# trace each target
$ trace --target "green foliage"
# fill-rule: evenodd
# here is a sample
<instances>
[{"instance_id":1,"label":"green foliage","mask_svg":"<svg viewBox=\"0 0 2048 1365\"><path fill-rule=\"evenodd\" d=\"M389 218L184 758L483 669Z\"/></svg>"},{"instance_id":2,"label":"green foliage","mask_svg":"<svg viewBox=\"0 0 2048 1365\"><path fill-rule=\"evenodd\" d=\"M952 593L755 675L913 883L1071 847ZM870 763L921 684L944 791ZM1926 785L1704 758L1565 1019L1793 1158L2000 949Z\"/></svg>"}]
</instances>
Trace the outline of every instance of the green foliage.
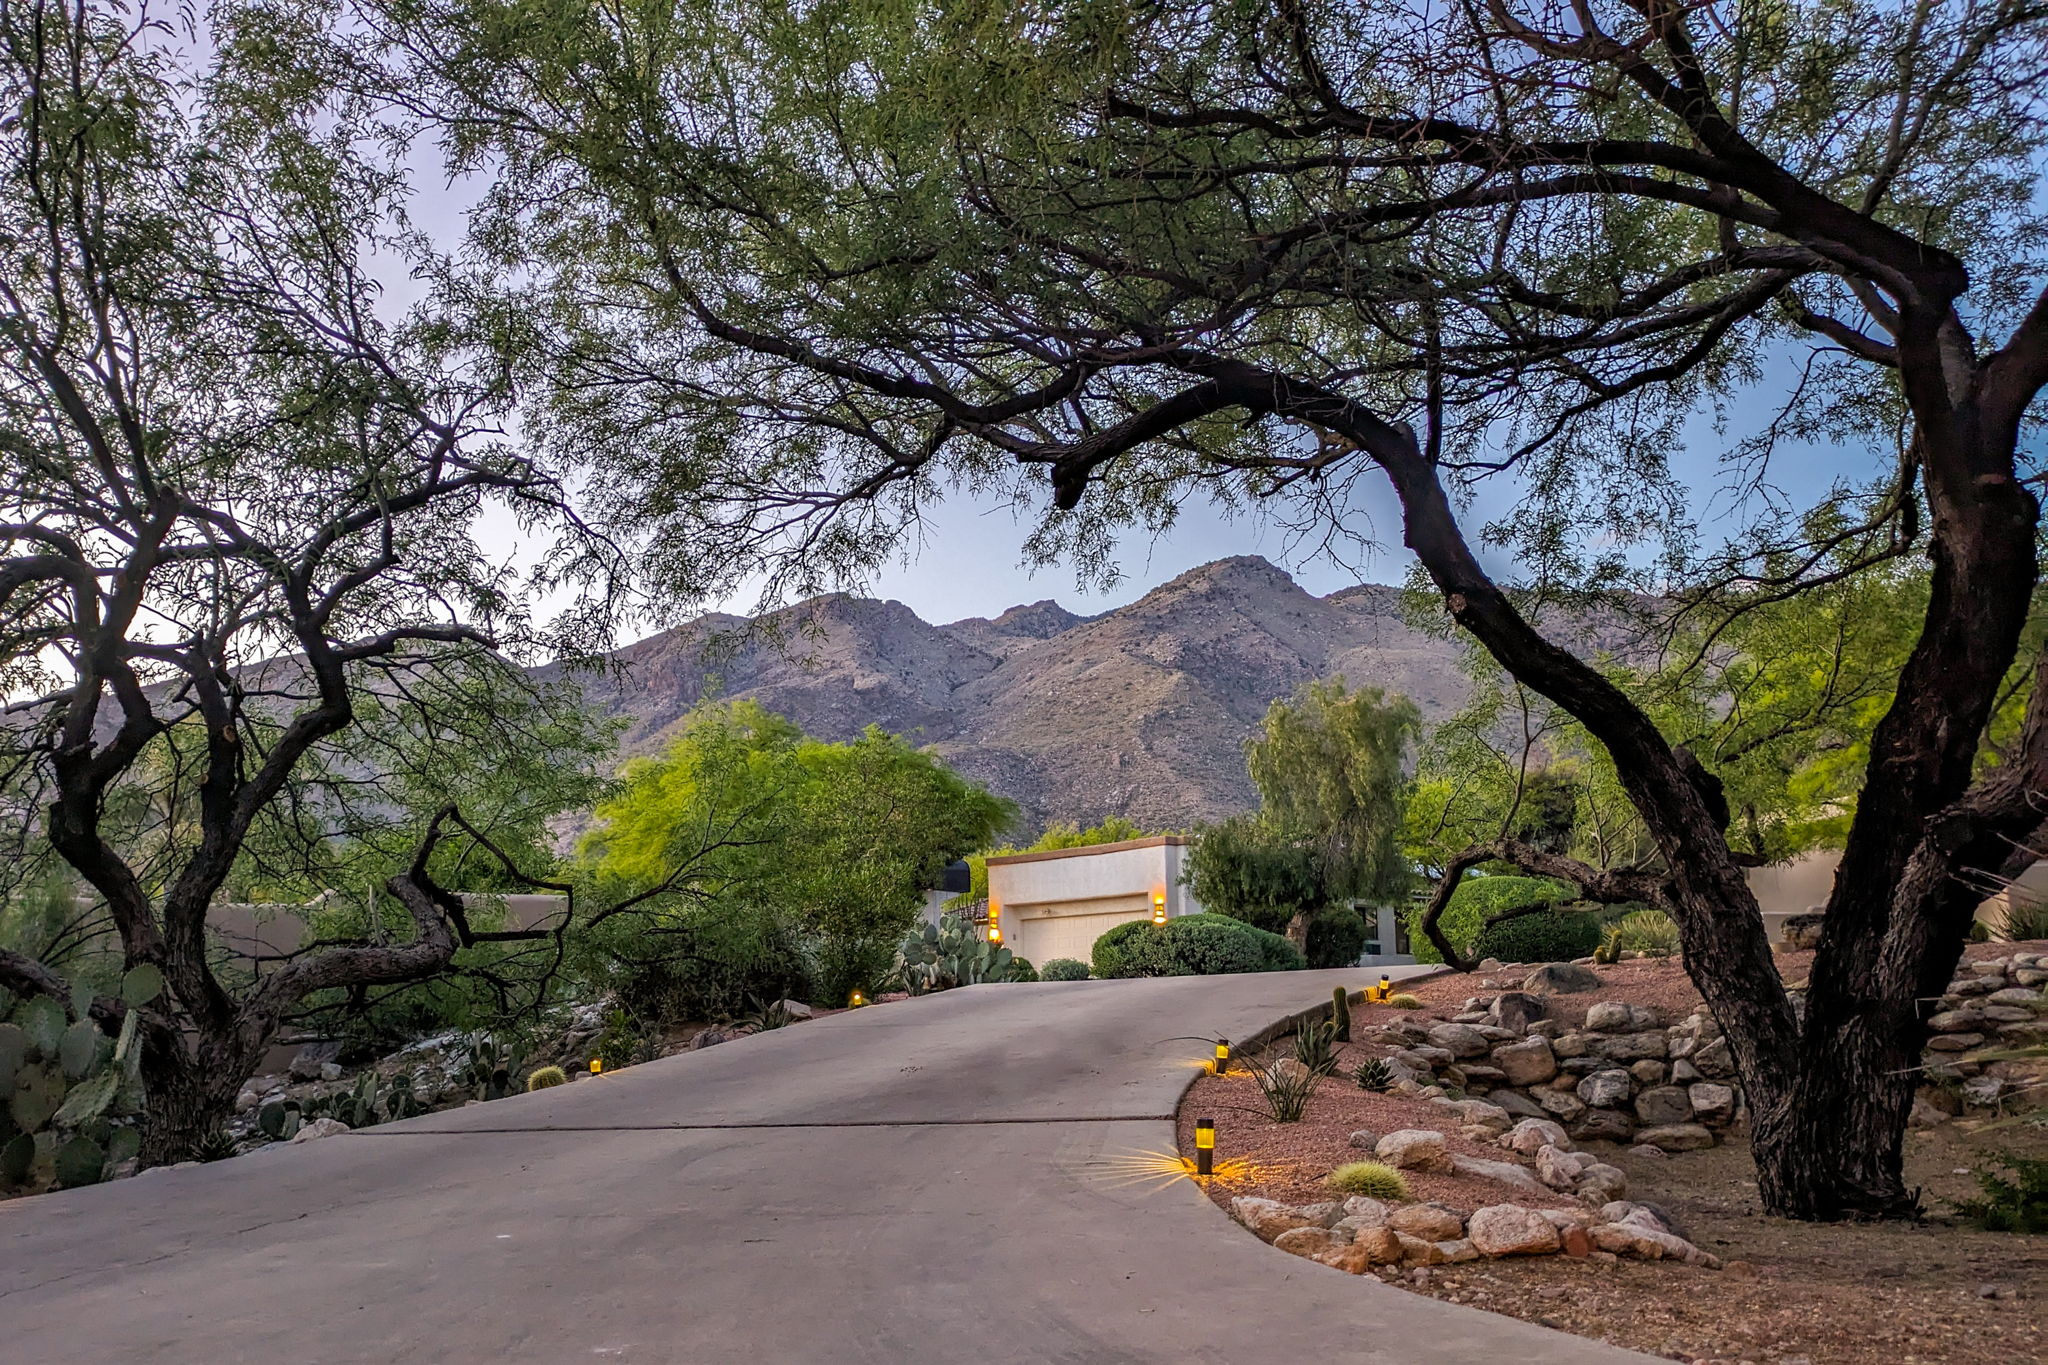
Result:
<instances>
[{"instance_id":1,"label":"green foliage","mask_svg":"<svg viewBox=\"0 0 2048 1365\"><path fill-rule=\"evenodd\" d=\"M566 1085L569 1079L561 1066L547 1065L535 1069L527 1076L526 1089L529 1093L540 1090Z\"/></svg>"},{"instance_id":2,"label":"green foliage","mask_svg":"<svg viewBox=\"0 0 2048 1365\"><path fill-rule=\"evenodd\" d=\"M1955 1202L1955 1211L1976 1226L1987 1231L2029 1234L2048 1233L2048 1160L2008 1154L1996 1159L2009 1175L2001 1175L1988 1166L1974 1173L1981 1192L1977 1198Z\"/></svg>"},{"instance_id":3,"label":"green foliage","mask_svg":"<svg viewBox=\"0 0 2048 1365\"><path fill-rule=\"evenodd\" d=\"M948 862L988 843L1012 818L1012 808L899 738L871 727L852 743L819 742L751 701L706 703L684 718L663 754L626 765L618 792L596 808L600 824L583 843L582 858L597 903L652 892L644 907L608 926L589 945L590 972L649 1018L719 1017L732 1010L732 995L803 996L837 1003L855 989L872 993L888 973L896 941L915 921L925 888L935 885Z\"/></svg>"},{"instance_id":4,"label":"green foliage","mask_svg":"<svg viewBox=\"0 0 2048 1365\"><path fill-rule=\"evenodd\" d=\"M1011 982L1034 982L1040 980L1040 973L1028 960L1013 956L1007 980Z\"/></svg>"},{"instance_id":5,"label":"green foliage","mask_svg":"<svg viewBox=\"0 0 2048 1365\"><path fill-rule=\"evenodd\" d=\"M1172 918L1158 926L1143 918L1116 926L1099 936L1092 949L1093 975L1099 978L1199 975L1301 969L1306 961L1287 939L1224 915L1205 913Z\"/></svg>"},{"instance_id":6,"label":"green foliage","mask_svg":"<svg viewBox=\"0 0 2048 1365\"><path fill-rule=\"evenodd\" d=\"M1075 981L1089 979L1091 973L1088 965L1077 960L1069 958L1054 958L1047 962L1041 972L1042 979L1048 981Z\"/></svg>"},{"instance_id":7,"label":"green foliage","mask_svg":"<svg viewBox=\"0 0 2048 1365\"><path fill-rule=\"evenodd\" d=\"M1393 1071L1385 1059L1375 1058L1364 1061L1352 1071L1353 1078L1362 1089L1375 1093L1384 1093L1390 1090L1394 1082Z\"/></svg>"},{"instance_id":8,"label":"green foliage","mask_svg":"<svg viewBox=\"0 0 2048 1365\"><path fill-rule=\"evenodd\" d=\"M1306 955L1310 968L1335 968L1353 966L1362 955L1369 936L1364 916L1348 906L1329 906L1317 913L1308 925Z\"/></svg>"},{"instance_id":9,"label":"green foliage","mask_svg":"<svg viewBox=\"0 0 2048 1365\"><path fill-rule=\"evenodd\" d=\"M1351 1041L1351 1019L1349 993L1344 986L1333 987L1330 1025L1332 1040L1337 1043L1347 1043Z\"/></svg>"},{"instance_id":10,"label":"green foliage","mask_svg":"<svg viewBox=\"0 0 2048 1365\"><path fill-rule=\"evenodd\" d=\"M1398 1170L1379 1162L1359 1161L1344 1164L1329 1174L1324 1182L1327 1187L1340 1194L1362 1196L1390 1202L1407 1200L1412 1197L1405 1176Z\"/></svg>"},{"instance_id":11,"label":"green foliage","mask_svg":"<svg viewBox=\"0 0 2048 1365\"><path fill-rule=\"evenodd\" d=\"M108 1040L87 1017L68 1022L64 1003L39 995L16 1010L20 1023L0 1023L0 1165L0 1175L16 1188L41 1188L51 1181L66 1187L98 1182L109 1165L133 1155L134 1129L116 1123L140 1113L145 1100L140 1074L139 1013L131 1008L124 1016L118 1039ZM91 1008L99 993L83 980L70 993L73 1006Z\"/></svg>"},{"instance_id":12,"label":"green foliage","mask_svg":"<svg viewBox=\"0 0 2048 1365\"><path fill-rule=\"evenodd\" d=\"M1292 1054L1270 1062L1247 1056L1238 1057L1258 1087L1268 1115L1274 1122L1289 1123L1301 1120L1323 1074L1303 1065Z\"/></svg>"},{"instance_id":13,"label":"green foliage","mask_svg":"<svg viewBox=\"0 0 2048 1365\"><path fill-rule=\"evenodd\" d=\"M1337 1040L1333 1021L1318 1021L1304 1024L1293 1034L1293 1051L1295 1060L1317 1077L1329 1075L1334 1071L1337 1061L1333 1045Z\"/></svg>"},{"instance_id":14,"label":"green foliage","mask_svg":"<svg viewBox=\"0 0 2048 1365\"><path fill-rule=\"evenodd\" d=\"M1493 923L1482 929L1470 949L1476 958L1518 963L1541 963L1569 961L1592 954L1602 941L1603 928L1598 915L1588 910L1542 910Z\"/></svg>"},{"instance_id":15,"label":"green foliage","mask_svg":"<svg viewBox=\"0 0 2048 1365\"><path fill-rule=\"evenodd\" d=\"M1996 938L2003 941L2024 942L2048 939L2048 901L2026 895L2014 889L2007 892L2003 913L1995 933Z\"/></svg>"},{"instance_id":16,"label":"green foliage","mask_svg":"<svg viewBox=\"0 0 2048 1365\"><path fill-rule=\"evenodd\" d=\"M222 1129L213 1129L204 1135L194 1150L194 1159L209 1163L232 1158L239 1153L235 1139Z\"/></svg>"},{"instance_id":17,"label":"green foliage","mask_svg":"<svg viewBox=\"0 0 2048 1365\"><path fill-rule=\"evenodd\" d=\"M1439 921L1439 927L1451 942L1469 955L1487 920L1504 911L1566 899L1572 894L1568 885L1547 879L1508 875L1488 876L1472 875L1458 886ZM1418 904L1408 910L1411 948L1419 963L1440 963L1441 957L1420 929L1424 907ZM1576 956L1592 951L1590 944Z\"/></svg>"},{"instance_id":18,"label":"green foliage","mask_svg":"<svg viewBox=\"0 0 2048 1365\"><path fill-rule=\"evenodd\" d=\"M907 990L914 995L980 983L1008 981L1017 960L1007 948L990 943L974 924L959 915L942 914L937 925L925 923L905 936L898 950L898 964Z\"/></svg>"},{"instance_id":19,"label":"green foliage","mask_svg":"<svg viewBox=\"0 0 2048 1365\"><path fill-rule=\"evenodd\" d=\"M1596 956L1606 963L1617 961L1621 952L1640 952L1653 957L1664 958L1676 955L1680 946L1677 926L1666 913L1656 910L1639 910L1627 914L1608 925Z\"/></svg>"}]
</instances>

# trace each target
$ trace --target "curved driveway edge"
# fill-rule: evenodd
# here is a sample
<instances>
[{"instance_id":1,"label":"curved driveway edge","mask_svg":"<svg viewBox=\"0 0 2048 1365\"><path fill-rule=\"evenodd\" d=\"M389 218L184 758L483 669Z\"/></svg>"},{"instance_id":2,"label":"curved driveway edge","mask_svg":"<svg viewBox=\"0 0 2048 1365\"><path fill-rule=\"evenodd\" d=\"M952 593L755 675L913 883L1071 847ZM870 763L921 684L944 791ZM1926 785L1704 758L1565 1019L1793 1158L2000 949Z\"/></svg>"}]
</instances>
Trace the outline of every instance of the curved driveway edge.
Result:
<instances>
[{"instance_id":1,"label":"curved driveway edge","mask_svg":"<svg viewBox=\"0 0 2048 1365\"><path fill-rule=\"evenodd\" d=\"M1385 1286L1279 1253L1236 1228L1175 1166L1171 1114L1207 1048L1189 1036L1246 1038L1369 978L1353 971L979 987L838 1015L555 1089L236 1160L0 1205L0 1337L9 1359L76 1362L743 1362L1391 1362L1608 1365L1647 1357Z\"/></svg>"}]
</instances>

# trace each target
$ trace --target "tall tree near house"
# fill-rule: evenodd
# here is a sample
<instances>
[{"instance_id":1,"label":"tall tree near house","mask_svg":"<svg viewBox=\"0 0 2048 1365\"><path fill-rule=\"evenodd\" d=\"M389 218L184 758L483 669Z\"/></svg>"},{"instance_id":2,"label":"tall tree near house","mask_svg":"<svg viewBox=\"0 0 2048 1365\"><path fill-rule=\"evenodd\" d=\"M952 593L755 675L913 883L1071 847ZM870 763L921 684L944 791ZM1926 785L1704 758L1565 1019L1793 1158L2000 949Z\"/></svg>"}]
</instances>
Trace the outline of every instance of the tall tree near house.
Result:
<instances>
[{"instance_id":1,"label":"tall tree near house","mask_svg":"<svg viewBox=\"0 0 2048 1365\"><path fill-rule=\"evenodd\" d=\"M247 119L172 57L180 38L144 12L94 3L32 0L0 8L0 254L0 672L11 696L0 738L8 809L33 823L13 832L22 848L48 847L106 907L126 965L156 965L168 989L143 1010L144 1160L177 1160L224 1120L282 1020L315 992L416 980L443 970L472 935L460 904L432 885L427 866L458 832L439 823L383 887L410 919L404 931L308 945L253 973L227 970L209 933L209 913L224 887L305 870L319 848L405 814L397 778L375 768L373 728L446 777L450 746L528 743L518 673L496 651L537 640L514 581L473 538L487 499L538 527L567 524L556 483L490 437L507 392L504 373L424 313L383 321L364 258L407 256L393 177L354 155L343 124ZM53 967L12 947L0 951L0 984L17 995L70 995ZM126 1007L101 996L88 1013L112 1032Z\"/></svg>"},{"instance_id":2,"label":"tall tree near house","mask_svg":"<svg viewBox=\"0 0 2048 1365\"><path fill-rule=\"evenodd\" d=\"M2035 0L1670 5L1656 0L1478 0L1454 7L1281 0L1268 8L1111 3L762 6L414 1L363 8L319 59L448 130L453 151L502 173L479 246L540 271L529 299L551 389L533 418L539 438L598 461L683 596L768 573L789 589L859 573L889 554L937 495L957 484L1050 503L1032 548L1097 570L1121 526L1161 527L1194 489L1339 535L1362 480L1384 478L1399 503L1403 539L1449 615L1522 684L1564 708L1609 755L1659 859L1635 889L1674 915L1687 965L1727 1032L1749 1093L1762 1203L1802 1219L1907 1213L1900 1149L1925 1009L1957 962L1975 893L1966 884L2036 832L2048 762L2048 688L2003 751L1986 753L1986 722L2016 669L2037 574L2038 510L2021 439L2038 427L2048 348L2038 203L2048 16ZM1870 751L1802 1018L1779 980L1715 772L1614 683L1543 633L1542 603L1624 582L1664 532L1657 573L1760 600L1795 597L1838 569L1918 553L1932 566L1925 608ZM1784 407L1734 454L1758 480L1784 441L1829 440L1864 467L1826 499L1831 520L1762 511L1716 554L1700 550L1664 455L1701 405L1763 390ZM1457 508L1474 479L1520 479L1515 515L1478 533L1517 579L1489 573ZM246 36L306 27L281 0L250 15Z\"/></svg>"},{"instance_id":3,"label":"tall tree near house","mask_svg":"<svg viewBox=\"0 0 2048 1365\"><path fill-rule=\"evenodd\" d=\"M1262 798L1259 810L1204 833L1191 858L1190 879L1199 900L1225 913L1285 909L1285 936L1306 952L1310 923L1320 910L1356 899L1388 901L1404 895L1412 878L1400 843L1408 789L1407 753L1420 721L1415 708L1403 698L1386 698L1377 688L1349 692L1341 680L1314 680L1300 687L1292 698L1273 702L1259 727L1245 742L1247 769Z\"/></svg>"}]
</instances>

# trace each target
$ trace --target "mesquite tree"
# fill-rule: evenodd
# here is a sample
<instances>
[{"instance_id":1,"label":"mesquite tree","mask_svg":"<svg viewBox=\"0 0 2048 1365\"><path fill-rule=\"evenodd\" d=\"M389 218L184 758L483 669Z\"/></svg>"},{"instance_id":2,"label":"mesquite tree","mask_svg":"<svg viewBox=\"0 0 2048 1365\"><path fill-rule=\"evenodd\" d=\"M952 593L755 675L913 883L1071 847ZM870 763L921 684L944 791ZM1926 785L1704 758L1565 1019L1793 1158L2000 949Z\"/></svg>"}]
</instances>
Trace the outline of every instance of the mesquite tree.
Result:
<instances>
[{"instance_id":1,"label":"mesquite tree","mask_svg":"<svg viewBox=\"0 0 2048 1365\"><path fill-rule=\"evenodd\" d=\"M490 436L506 377L427 315L384 316L364 259L407 260L392 176L357 156L340 124L251 119L175 61L176 36L142 12L36 0L0 7L0 254L0 669L9 697L0 742L11 854L53 853L104 907L127 965L155 964L168 987L144 1012L145 1161L177 1160L224 1120L281 1022L316 992L416 980L443 970L471 934L462 906L428 879L445 820L409 860L392 848L413 793L532 749L569 753L525 724L535 695L496 651L536 637L520 609L520 586L475 539L479 512L492 497L535 522L562 520L556 484ZM209 915L229 882L308 889L330 859L384 843L385 896L411 924L298 947L266 962L235 961L209 931ZM0 948L0 985L18 996L71 994L50 964ZM102 996L88 1012L111 1032L126 1007ZM382 761L407 754L409 774Z\"/></svg>"},{"instance_id":2,"label":"mesquite tree","mask_svg":"<svg viewBox=\"0 0 2048 1365\"><path fill-rule=\"evenodd\" d=\"M355 14L317 68L445 128L452 152L497 175L478 248L537 271L527 296L553 384L531 417L538 437L599 461L678 593L705 592L760 572L793 589L860 572L893 549L934 498L962 483L1049 503L1033 549L1098 565L1119 525L1161 525L1195 488L1343 534L1366 480L1392 489L1404 539L1449 615L1522 684L1561 705L1611 757L1657 856L1623 871L1538 866L1669 907L1688 967L1728 1034L1748 1089L1763 1203L1799 1218L1902 1213L1901 1139L1928 1001L1955 966L1976 895L1964 874L1997 866L2036 828L2048 754L2048 695L2002 754L1985 753L1985 723L2011 674L2037 579L2037 506L2020 453L2048 367L2038 208L2046 15L2035 1L1474 0L1453 5L1277 0L1273 5L831 1L810 5L402 0ZM1625 583L1633 568L1738 596L1794 596L1817 577L1908 553L1932 565L1925 613L1871 750L1802 1019L1780 982L1714 773L1599 671L1549 637L1532 602ZM1693 533L1665 457L1691 416L1746 392L1782 406L1729 451L1755 489L1798 442L1831 443L1850 477L1816 509L1756 497L1724 554ZM1482 532L1512 580L1484 567L1459 497L1486 476L1515 483L1516 512ZM249 20L254 34L302 21L274 6Z\"/></svg>"}]
</instances>

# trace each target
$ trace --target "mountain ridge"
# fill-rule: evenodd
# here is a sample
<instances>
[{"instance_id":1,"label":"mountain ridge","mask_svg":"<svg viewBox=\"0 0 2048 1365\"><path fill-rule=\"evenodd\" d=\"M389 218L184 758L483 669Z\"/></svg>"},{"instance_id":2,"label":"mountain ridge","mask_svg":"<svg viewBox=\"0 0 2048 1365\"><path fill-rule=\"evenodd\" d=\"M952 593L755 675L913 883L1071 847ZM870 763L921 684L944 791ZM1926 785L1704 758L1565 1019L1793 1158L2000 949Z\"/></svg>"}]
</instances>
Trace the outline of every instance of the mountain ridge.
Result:
<instances>
[{"instance_id":1,"label":"mountain ridge","mask_svg":"<svg viewBox=\"0 0 2048 1365\"><path fill-rule=\"evenodd\" d=\"M1257 799L1243 768L1242 743L1273 701L1315 677L1342 676L1351 687L1375 686L1409 696L1427 719L1440 719L1461 704L1467 692L1456 641L1416 630L1401 616L1399 587L1364 583L1318 598L1261 556L1236 556L1196 567L1117 609L1082 616L1049 599L943 624L926 623L902 602L828 593L754 620L715 612L614 651L611 668L583 679L586 700L627 722L620 747L626 756L657 750L697 701L716 696L753 699L824 739L847 740L871 722L931 748L959 771L1020 803L1027 830L1060 818L1090 823L1116 813L1151 828L1177 829L1251 807Z\"/></svg>"}]
</instances>

